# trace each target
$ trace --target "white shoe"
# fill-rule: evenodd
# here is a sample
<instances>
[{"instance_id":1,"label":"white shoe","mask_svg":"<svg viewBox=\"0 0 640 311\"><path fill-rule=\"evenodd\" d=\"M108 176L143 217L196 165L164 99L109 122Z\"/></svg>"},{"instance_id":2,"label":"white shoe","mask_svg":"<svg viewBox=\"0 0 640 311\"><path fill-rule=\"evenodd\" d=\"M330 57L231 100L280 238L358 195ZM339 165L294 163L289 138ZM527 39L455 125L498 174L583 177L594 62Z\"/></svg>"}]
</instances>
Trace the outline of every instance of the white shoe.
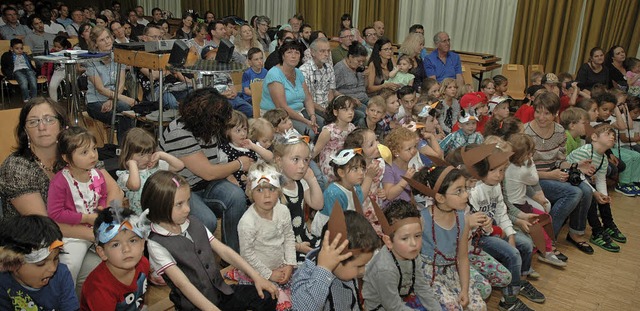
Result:
<instances>
[{"instance_id":1,"label":"white shoe","mask_svg":"<svg viewBox=\"0 0 640 311\"><path fill-rule=\"evenodd\" d=\"M538 254L538 260L542 262L546 263L559 267L566 267L567 263L557 258L557 256L551 252L547 252L545 256L543 256L540 254Z\"/></svg>"}]
</instances>

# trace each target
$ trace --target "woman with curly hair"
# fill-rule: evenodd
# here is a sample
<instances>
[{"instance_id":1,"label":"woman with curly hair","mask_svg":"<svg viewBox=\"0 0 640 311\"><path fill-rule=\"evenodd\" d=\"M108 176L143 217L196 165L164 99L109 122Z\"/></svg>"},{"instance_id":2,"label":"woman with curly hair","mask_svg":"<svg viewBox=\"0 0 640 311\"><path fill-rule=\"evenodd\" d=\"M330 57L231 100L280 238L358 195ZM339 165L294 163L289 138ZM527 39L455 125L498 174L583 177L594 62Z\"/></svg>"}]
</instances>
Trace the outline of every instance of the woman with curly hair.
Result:
<instances>
[{"instance_id":1,"label":"woman with curly hair","mask_svg":"<svg viewBox=\"0 0 640 311\"><path fill-rule=\"evenodd\" d=\"M238 223L246 209L245 195L240 187L225 179L238 170L246 170L253 163L249 157L243 156L234 161L226 163L220 163L218 157L218 146L224 134L226 121L231 118L232 107L224 96L220 94L213 88L204 88L195 91L189 95L179 107L179 118L171 122L160 137L159 145L162 150L176 157L185 163L185 168L179 172L189 183L191 188L190 213L202 221L211 232L215 232L217 222L215 214L222 215L222 232L225 244L239 252L237 228Z\"/></svg>"}]
</instances>

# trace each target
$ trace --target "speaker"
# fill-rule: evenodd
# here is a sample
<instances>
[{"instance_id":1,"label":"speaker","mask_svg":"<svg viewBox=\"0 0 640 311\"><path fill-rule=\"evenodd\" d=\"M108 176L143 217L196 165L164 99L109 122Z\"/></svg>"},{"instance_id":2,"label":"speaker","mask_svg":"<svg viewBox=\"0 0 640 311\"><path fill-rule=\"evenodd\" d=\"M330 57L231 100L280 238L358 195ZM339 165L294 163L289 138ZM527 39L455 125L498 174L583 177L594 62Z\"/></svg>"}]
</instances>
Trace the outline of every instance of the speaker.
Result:
<instances>
[{"instance_id":1,"label":"speaker","mask_svg":"<svg viewBox=\"0 0 640 311\"><path fill-rule=\"evenodd\" d=\"M181 40L175 40L171 52L168 63L176 67L184 65L188 56L189 48L185 42Z\"/></svg>"},{"instance_id":2,"label":"speaker","mask_svg":"<svg viewBox=\"0 0 640 311\"><path fill-rule=\"evenodd\" d=\"M217 54L215 59L219 62L225 63L229 63L231 60L233 55L234 47L233 43L226 39L221 39Z\"/></svg>"}]
</instances>

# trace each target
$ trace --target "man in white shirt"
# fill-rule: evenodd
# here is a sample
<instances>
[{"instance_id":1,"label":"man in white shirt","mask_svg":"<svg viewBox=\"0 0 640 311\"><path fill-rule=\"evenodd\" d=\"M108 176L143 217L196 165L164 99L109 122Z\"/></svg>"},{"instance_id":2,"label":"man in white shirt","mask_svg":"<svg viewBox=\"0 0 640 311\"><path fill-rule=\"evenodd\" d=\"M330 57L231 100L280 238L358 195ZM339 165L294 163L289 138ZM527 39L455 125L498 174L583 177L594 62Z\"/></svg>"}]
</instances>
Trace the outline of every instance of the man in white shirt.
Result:
<instances>
[{"instance_id":1,"label":"man in white shirt","mask_svg":"<svg viewBox=\"0 0 640 311\"><path fill-rule=\"evenodd\" d=\"M70 38L77 38L78 36L78 31L80 27L80 26L84 21L85 20L83 11L81 9L77 8L72 11L71 16L73 21L70 25L66 27L66 30Z\"/></svg>"}]
</instances>

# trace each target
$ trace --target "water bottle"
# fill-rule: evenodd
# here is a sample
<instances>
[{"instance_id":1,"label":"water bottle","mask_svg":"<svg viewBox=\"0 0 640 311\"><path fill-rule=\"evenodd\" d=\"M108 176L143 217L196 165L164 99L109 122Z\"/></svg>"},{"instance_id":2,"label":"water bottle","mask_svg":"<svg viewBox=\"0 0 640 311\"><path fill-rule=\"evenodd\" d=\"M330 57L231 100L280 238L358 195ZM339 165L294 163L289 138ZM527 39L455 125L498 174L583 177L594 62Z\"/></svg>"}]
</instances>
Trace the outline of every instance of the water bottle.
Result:
<instances>
[{"instance_id":1,"label":"water bottle","mask_svg":"<svg viewBox=\"0 0 640 311\"><path fill-rule=\"evenodd\" d=\"M49 55L50 53L49 47L49 43L48 40L44 40L44 55Z\"/></svg>"}]
</instances>

